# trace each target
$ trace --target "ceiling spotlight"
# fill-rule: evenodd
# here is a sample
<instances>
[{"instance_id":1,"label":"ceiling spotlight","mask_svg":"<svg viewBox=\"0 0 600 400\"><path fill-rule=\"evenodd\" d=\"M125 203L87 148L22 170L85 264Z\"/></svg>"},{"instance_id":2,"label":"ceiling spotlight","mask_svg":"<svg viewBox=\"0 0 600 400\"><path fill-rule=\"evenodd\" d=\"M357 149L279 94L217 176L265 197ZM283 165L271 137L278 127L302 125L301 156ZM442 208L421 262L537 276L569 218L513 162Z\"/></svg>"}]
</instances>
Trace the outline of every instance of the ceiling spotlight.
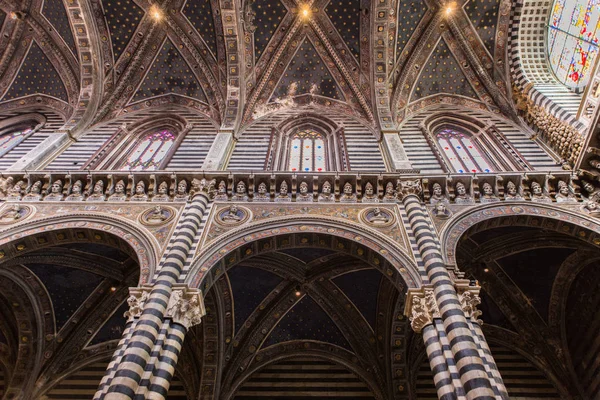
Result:
<instances>
[{"instance_id":1,"label":"ceiling spotlight","mask_svg":"<svg viewBox=\"0 0 600 400\"><path fill-rule=\"evenodd\" d=\"M454 3L450 3L446 8L445 12L446 14L446 16L448 16L452 14L454 10Z\"/></svg>"},{"instance_id":2,"label":"ceiling spotlight","mask_svg":"<svg viewBox=\"0 0 600 400\"><path fill-rule=\"evenodd\" d=\"M302 294L302 293L299 286L296 286L295 289L295 293L294 293L296 297L300 297Z\"/></svg>"},{"instance_id":3,"label":"ceiling spotlight","mask_svg":"<svg viewBox=\"0 0 600 400\"><path fill-rule=\"evenodd\" d=\"M24 15L22 12L18 11L14 11L10 13L10 15L11 19L16 20L18 19L19 20L23 19Z\"/></svg>"},{"instance_id":4,"label":"ceiling spotlight","mask_svg":"<svg viewBox=\"0 0 600 400\"><path fill-rule=\"evenodd\" d=\"M110 288L111 293L112 292L114 292L118 289L117 288L113 286L113 287Z\"/></svg>"},{"instance_id":5,"label":"ceiling spotlight","mask_svg":"<svg viewBox=\"0 0 600 400\"><path fill-rule=\"evenodd\" d=\"M155 5L153 5L150 10L150 13L152 17L155 21L159 21L162 20L163 16L162 10L157 6Z\"/></svg>"},{"instance_id":6,"label":"ceiling spotlight","mask_svg":"<svg viewBox=\"0 0 600 400\"><path fill-rule=\"evenodd\" d=\"M308 19L310 17L311 13L310 7L308 5L304 5L301 10L301 14L304 19Z\"/></svg>"}]
</instances>

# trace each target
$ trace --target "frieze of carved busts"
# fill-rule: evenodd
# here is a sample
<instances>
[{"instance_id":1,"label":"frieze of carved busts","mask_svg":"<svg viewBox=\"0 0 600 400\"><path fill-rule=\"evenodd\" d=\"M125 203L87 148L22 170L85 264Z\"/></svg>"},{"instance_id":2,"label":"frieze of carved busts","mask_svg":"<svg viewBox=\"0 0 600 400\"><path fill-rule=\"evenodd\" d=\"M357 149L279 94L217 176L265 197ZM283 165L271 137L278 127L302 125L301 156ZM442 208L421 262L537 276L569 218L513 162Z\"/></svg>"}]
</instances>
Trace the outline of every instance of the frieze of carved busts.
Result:
<instances>
[{"instance_id":1,"label":"frieze of carved busts","mask_svg":"<svg viewBox=\"0 0 600 400\"><path fill-rule=\"evenodd\" d=\"M159 202L165 202L170 200L168 192L169 189L166 181L164 181L159 185L157 193L152 199L152 201Z\"/></svg>"},{"instance_id":2,"label":"frieze of carved busts","mask_svg":"<svg viewBox=\"0 0 600 400\"><path fill-rule=\"evenodd\" d=\"M574 195L571 191L568 184L560 179L557 184L558 190L555 197L557 203L566 203L564 202L576 203L577 201Z\"/></svg>"},{"instance_id":3,"label":"frieze of carved busts","mask_svg":"<svg viewBox=\"0 0 600 400\"><path fill-rule=\"evenodd\" d=\"M383 200L385 202L396 202L396 191L392 182L388 182L386 185Z\"/></svg>"},{"instance_id":4,"label":"frieze of carved busts","mask_svg":"<svg viewBox=\"0 0 600 400\"><path fill-rule=\"evenodd\" d=\"M210 199L214 199L216 192L216 180L211 178L211 180L204 178L200 179L194 178L191 185L192 187L190 194L192 197L199 193L203 193Z\"/></svg>"},{"instance_id":5,"label":"frieze of carved busts","mask_svg":"<svg viewBox=\"0 0 600 400\"><path fill-rule=\"evenodd\" d=\"M299 192L296 200L299 202L312 202L313 199L311 194L309 192L308 184L304 181L300 184L299 188Z\"/></svg>"},{"instance_id":6,"label":"frieze of carved busts","mask_svg":"<svg viewBox=\"0 0 600 400\"><path fill-rule=\"evenodd\" d=\"M237 185L236 184L236 189L235 193L232 198L232 201L247 201L248 199L246 184L242 181L239 181Z\"/></svg>"},{"instance_id":7,"label":"frieze of carved busts","mask_svg":"<svg viewBox=\"0 0 600 400\"><path fill-rule=\"evenodd\" d=\"M456 193L454 201L457 204L473 204L474 202L472 197L467 193L467 189L465 185L461 182L457 182L455 186L455 193Z\"/></svg>"},{"instance_id":8,"label":"frieze of carved busts","mask_svg":"<svg viewBox=\"0 0 600 400\"><path fill-rule=\"evenodd\" d=\"M600 189L596 189L594 185L587 181L582 180L582 186L584 190L585 190L587 194L586 198L590 201L596 202L596 203L600 202Z\"/></svg>"},{"instance_id":9,"label":"frieze of carved busts","mask_svg":"<svg viewBox=\"0 0 600 400\"><path fill-rule=\"evenodd\" d=\"M185 202L187 201L189 196L188 193L188 185L186 180L184 179L183 179L178 183L175 194L174 201L179 202Z\"/></svg>"},{"instance_id":10,"label":"frieze of carved busts","mask_svg":"<svg viewBox=\"0 0 600 400\"><path fill-rule=\"evenodd\" d=\"M280 188L278 196L276 196L275 201L278 202L287 202L291 201L291 199L289 193L288 185L286 181L282 181L281 185L280 183Z\"/></svg>"},{"instance_id":11,"label":"frieze of carved busts","mask_svg":"<svg viewBox=\"0 0 600 400\"><path fill-rule=\"evenodd\" d=\"M355 202L357 198L354 192L353 185L348 182L344 185L343 190L343 194L340 199L340 202Z\"/></svg>"},{"instance_id":12,"label":"frieze of carved busts","mask_svg":"<svg viewBox=\"0 0 600 400\"><path fill-rule=\"evenodd\" d=\"M482 186L482 191L480 199L481 203L491 203L500 201L499 198L495 195L494 190L491 184L487 182L485 182Z\"/></svg>"},{"instance_id":13,"label":"frieze of carved busts","mask_svg":"<svg viewBox=\"0 0 600 400\"><path fill-rule=\"evenodd\" d=\"M23 201L38 201L42 198L41 197L42 182L38 180L38 181L34 182L31 186L27 191L27 194L23 197Z\"/></svg>"},{"instance_id":14,"label":"frieze of carved busts","mask_svg":"<svg viewBox=\"0 0 600 400\"><path fill-rule=\"evenodd\" d=\"M432 193L431 198L430 200L431 204L435 204L439 202L448 202L448 200L445 194L444 194L442 186L438 183L437 182L432 185Z\"/></svg>"},{"instance_id":15,"label":"frieze of carved busts","mask_svg":"<svg viewBox=\"0 0 600 400\"><path fill-rule=\"evenodd\" d=\"M217 192L215 196L215 200L218 201L228 201L226 181L222 180L218 183Z\"/></svg>"},{"instance_id":16,"label":"frieze of carved busts","mask_svg":"<svg viewBox=\"0 0 600 400\"><path fill-rule=\"evenodd\" d=\"M144 181L140 181L136 184L135 189L135 191L132 197L131 196L131 201L147 201L148 197L146 193L146 190Z\"/></svg>"},{"instance_id":17,"label":"frieze of carved busts","mask_svg":"<svg viewBox=\"0 0 600 400\"><path fill-rule=\"evenodd\" d=\"M108 200L111 201L125 201L127 196L125 191L126 187L124 181L120 180L115 184L114 191L109 197Z\"/></svg>"},{"instance_id":18,"label":"frieze of carved busts","mask_svg":"<svg viewBox=\"0 0 600 400\"><path fill-rule=\"evenodd\" d=\"M44 198L45 201L60 201L63 199L64 195L62 191L63 189L63 184L61 180L55 180L50 187L49 191L48 192Z\"/></svg>"},{"instance_id":19,"label":"frieze of carved busts","mask_svg":"<svg viewBox=\"0 0 600 400\"><path fill-rule=\"evenodd\" d=\"M0 215L0 224L5 225L15 223L22 220L31 215L32 211L31 207L25 206L21 206L16 204L9 207L3 211Z\"/></svg>"},{"instance_id":20,"label":"frieze of carved busts","mask_svg":"<svg viewBox=\"0 0 600 400\"><path fill-rule=\"evenodd\" d=\"M9 193L13 186L14 178L10 176L6 178L2 177L0 179L0 199L3 199L7 197Z\"/></svg>"},{"instance_id":21,"label":"frieze of carved busts","mask_svg":"<svg viewBox=\"0 0 600 400\"><path fill-rule=\"evenodd\" d=\"M512 181L508 181L507 185L506 186L505 196L505 200L510 201L516 201L523 200L523 197L519 194L516 186Z\"/></svg>"},{"instance_id":22,"label":"frieze of carved busts","mask_svg":"<svg viewBox=\"0 0 600 400\"><path fill-rule=\"evenodd\" d=\"M25 182L22 180L20 180L10 189L8 193L7 200L11 200L13 201L18 200L16 201L21 200L24 190L25 186Z\"/></svg>"},{"instance_id":23,"label":"frieze of carved busts","mask_svg":"<svg viewBox=\"0 0 600 400\"><path fill-rule=\"evenodd\" d=\"M104 187L104 183L102 180L98 180L94 186L91 194L88 196L87 201L103 201L105 200Z\"/></svg>"},{"instance_id":24,"label":"frieze of carved busts","mask_svg":"<svg viewBox=\"0 0 600 400\"><path fill-rule=\"evenodd\" d=\"M321 202L330 202L334 200L334 196L332 192L332 187L329 181L325 181L322 186L321 193L319 194L318 201Z\"/></svg>"},{"instance_id":25,"label":"frieze of carved busts","mask_svg":"<svg viewBox=\"0 0 600 400\"><path fill-rule=\"evenodd\" d=\"M167 306L167 311L165 316L172 319L173 322L181 325L188 329L201 323L201 319L206 313L202 297L201 291L197 289L189 289L185 287L174 286L172 293Z\"/></svg>"},{"instance_id":26,"label":"frieze of carved busts","mask_svg":"<svg viewBox=\"0 0 600 400\"><path fill-rule=\"evenodd\" d=\"M434 292L432 288L423 288L419 289L409 289L405 306L405 313L409 318L412 329L419 334L425 326L432 324L435 318L441 318L438 306L436 301Z\"/></svg>"},{"instance_id":27,"label":"frieze of carved busts","mask_svg":"<svg viewBox=\"0 0 600 400\"><path fill-rule=\"evenodd\" d=\"M67 196L66 201L82 201L83 199L83 186L82 181L78 180L71 186L70 190L70 194Z\"/></svg>"},{"instance_id":28,"label":"frieze of carved busts","mask_svg":"<svg viewBox=\"0 0 600 400\"><path fill-rule=\"evenodd\" d=\"M257 193L254 197L255 202L256 201L269 201L270 197L268 192L267 185L263 182L261 182L258 186Z\"/></svg>"},{"instance_id":29,"label":"frieze of carved busts","mask_svg":"<svg viewBox=\"0 0 600 400\"><path fill-rule=\"evenodd\" d=\"M551 203L552 201L550 197L544 193L544 192L541 186L538 182L533 181L531 184L531 200L535 202L547 203Z\"/></svg>"},{"instance_id":30,"label":"frieze of carved busts","mask_svg":"<svg viewBox=\"0 0 600 400\"><path fill-rule=\"evenodd\" d=\"M375 193L373 185L369 182L367 182L365 186L364 195L362 199L363 202L369 202L376 203L380 201Z\"/></svg>"},{"instance_id":31,"label":"frieze of carved busts","mask_svg":"<svg viewBox=\"0 0 600 400\"><path fill-rule=\"evenodd\" d=\"M440 202L436 203L433 209L433 216L440 219L447 219L451 217L452 213L449 209L446 202Z\"/></svg>"}]
</instances>

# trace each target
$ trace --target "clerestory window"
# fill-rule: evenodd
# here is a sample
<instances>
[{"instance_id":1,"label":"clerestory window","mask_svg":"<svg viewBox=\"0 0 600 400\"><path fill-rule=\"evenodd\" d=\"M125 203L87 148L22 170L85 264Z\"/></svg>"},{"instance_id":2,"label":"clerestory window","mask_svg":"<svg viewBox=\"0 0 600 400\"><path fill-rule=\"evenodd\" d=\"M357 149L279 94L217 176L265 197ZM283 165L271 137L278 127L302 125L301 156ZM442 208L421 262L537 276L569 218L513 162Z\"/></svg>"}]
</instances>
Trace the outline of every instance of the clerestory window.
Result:
<instances>
[{"instance_id":1,"label":"clerestory window","mask_svg":"<svg viewBox=\"0 0 600 400\"><path fill-rule=\"evenodd\" d=\"M453 129L443 129L436 134L437 141L445 157L454 170L459 173L482 173L493 172L492 167L470 136Z\"/></svg>"},{"instance_id":2,"label":"clerestory window","mask_svg":"<svg viewBox=\"0 0 600 400\"><path fill-rule=\"evenodd\" d=\"M596 0L555 0L551 12L548 28L548 54L551 67L558 80L565 85L573 89L581 89L588 84L599 50L600 28L600 2Z\"/></svg>"},{"instance_id":3,"label":"clerestory window","mask_svg":"<svg viewBox=\"0 0 600 400\"><path fill-rule=\"evenodd\" d=\"M317 132L310 130L304 130L292 135L290 138L289 158L288 169L294 172L321 172L326 170L326 156L325 141L323 135Z\"/></svg>"},{"instance_id":4,"label":"clerestory window","mask_svg":"<svg viewBox=\"0 0 600 400\"><path fill-rule=\"evenodd\" d=\"M135 147L129 156L121 169L126 170L155 170L160 169L162 163L175 143L176 136L169 130L163 130L149 134L142 138L140 142Z\"/></svg>"}]
</instances>

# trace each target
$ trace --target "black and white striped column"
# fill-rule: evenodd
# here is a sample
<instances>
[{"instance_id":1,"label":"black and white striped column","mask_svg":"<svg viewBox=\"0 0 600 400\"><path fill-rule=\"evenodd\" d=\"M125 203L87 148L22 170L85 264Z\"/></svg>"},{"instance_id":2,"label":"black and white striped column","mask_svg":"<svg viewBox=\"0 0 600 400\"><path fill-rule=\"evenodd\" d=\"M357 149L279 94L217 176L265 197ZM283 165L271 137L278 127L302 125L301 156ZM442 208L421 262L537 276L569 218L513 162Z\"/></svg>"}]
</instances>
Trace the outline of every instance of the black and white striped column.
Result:
<instances>
[{"instance_id":1,"label":"black and white striped column","mask_svg":"<svg viewBox=\"0 0 600 400\"><path fill-rule=\"evenodd\" d=\"M453 358L467 399L489 400L496 399L502 399L502 396L495 392L482 359L473 334L466 318L452 280L443 261L442 255L435 235L428 221L428 216L419 198L415 192L416 186L410 185L408 191L404 193L402 200L422 258L424 262L425 269L433 289L436 301Z\"/></svg>"},{"instance_id":2,"label":"black and white striped column","mask_svg":"<svg viewBox=\"0 0 600 400\"><path fill-rule=\"evenodd\" d=\"M208 182L195 182L194 193L191 200L186 207L180 220L178 232L168 254L161 261L157 278L153 284L149 295L143 306L143 310L127 343L117 366L107 372L110 376L97 392L93 400L123 400L140 399L136 394L147 369L154 370L153 366L147 366L156 350L156 346L164 323L173 288L180 276L195 239L200 230L203 216L214 193L214 181ZM161 352L164 346L160 346Z\"/></svg>"}]
</instances>

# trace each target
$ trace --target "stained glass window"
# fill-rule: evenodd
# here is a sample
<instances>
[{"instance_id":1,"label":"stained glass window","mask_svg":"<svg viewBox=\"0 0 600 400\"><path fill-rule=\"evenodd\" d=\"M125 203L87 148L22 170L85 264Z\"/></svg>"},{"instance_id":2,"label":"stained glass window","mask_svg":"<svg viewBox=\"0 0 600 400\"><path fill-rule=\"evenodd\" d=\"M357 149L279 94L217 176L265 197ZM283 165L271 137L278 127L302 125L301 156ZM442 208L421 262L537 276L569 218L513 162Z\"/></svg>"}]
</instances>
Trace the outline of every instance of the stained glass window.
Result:
<instances>
[{"instance_id":1,"label":"stained glass window","mask_svg":"<svg viewBox=\"0 0 600 400\"><path fill-rule=\"evenodd\" d=\"M147 135L137 145L129 156L122 169L127 170L155 170L159 169L162 162L174 144L175 140L175 135L168 130L164 130Z\"/></svg>"},{"instance_id":2,"label":"stained glass window","mask_svg":"<svg viewBox=\"0 0 600 400\"><path fill-rule=\"evenodd\" d=\"M494 172L489 163L482 154L480 150L467 134L450 129L445 129L437 133L437 141L442 151L455 171L459 173L481 173Z\"/></svg>"},{"instance_id":3,"label":"stained glass window","mask_svg":"<svg viewBox=\"0 0 600 400\"><path fill-rule=\"evenodd\" d=\"M582 88L587 85L599 50L600 26L600 0L555 0L549 21L548 34L548 51L551 67L560 82L571 88Z\"/></svg>"},{"instance_id":4,"label":"stained glass window","mask_svg":"<svg viewBox=\"0 0 600 400\"><path fill-rule=\"evenodd\" d=\"M290 137L289 164L288 169L295 172L299 171L308 172L313 171L320 172L325 171L326 167L325 142L322 135L313 131L302 131L295 134Z\"/></svg>"},{"instance_id":5,"label":"stained glass window","mask_svg":"<svg viewBox=\"0 0 600 400\"><path fill-rule=\"evenodd\" d=\"M0 158L7 153L25 139L32 131L31 129L20 129L0 136Z\"/></svg>"}]
</instances>

